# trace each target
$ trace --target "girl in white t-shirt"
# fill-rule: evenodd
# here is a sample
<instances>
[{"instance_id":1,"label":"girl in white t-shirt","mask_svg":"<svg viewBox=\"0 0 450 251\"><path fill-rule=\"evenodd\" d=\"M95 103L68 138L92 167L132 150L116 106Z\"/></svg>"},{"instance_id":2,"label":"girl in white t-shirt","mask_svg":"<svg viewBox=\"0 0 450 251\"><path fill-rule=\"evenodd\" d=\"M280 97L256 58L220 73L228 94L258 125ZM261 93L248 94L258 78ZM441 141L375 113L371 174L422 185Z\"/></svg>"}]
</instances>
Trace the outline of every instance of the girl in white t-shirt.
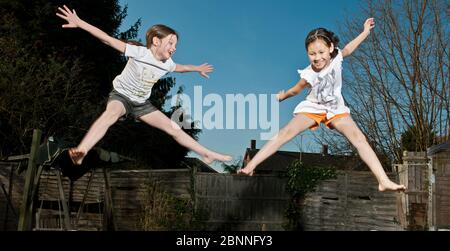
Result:
<instances>
[{"instance_id":1,"label":"girl in white t-shirt","mask_svg":"<svg viewBox=\"0 0 450 251\"><path fill-rule=\"evenodd\" d=\"M286 92L282 91L276 96L280 102L298 94L307 87L311 88L310 92L305 101L301 102L294 110L295 117L273 139L269 141L239 173L251 176L257 165L273 154L283 145L300 133L309 128L313 130L323 123L330 128L334 128L345 136L356 148L363 161L367 164L379 182L379 191L404 191L407 187L394 183L389 179L376 155L368 143L365 137L350 116L350 111L346 106L341 94L342 80L341 72L343 58L350 55L366 38L374 26L374 19L369 17L364 24L364 31L341 50L337 48L339 40L332 32L322 28L311 31L306 38L305 44L309 59L311 64L303 70L299 70L300 79L296 85Z\"/></svg>"},{"instance_id":2,"label":"girl in white t-shirt","mask_svg":"<svg viewBox=\"0 0 450 251\"><path fill-rule=\"evenodd\" d=\"M199 154L204 162L209 164L214 161L230 161L232 157L214 152L202 146L187 134L176 124L155 108L148 100L153 86L161 77L170 72L197 72L204 77L209 78L208 74L214 70L210 64L203 64L199 66L175 64L170 57L175 53L178 36L174 30L164 25L156 25L149 29L146 35L147 42L146 47L129 44L110 36L104 32L79 18L75 11L64 5L56 15L68 22L62 28L81 28L108 45L119 51L129 58L127 64L121 74L114 79L113 84L114 88L110 95L105 111L94 123L78 146L69 150L69 154L74 164L80 165L90 149L104 136L108 129L120 118L125 115L130 115L152 126L162 130L169 134L181 145Z\"/></svg>"}]
</instances>

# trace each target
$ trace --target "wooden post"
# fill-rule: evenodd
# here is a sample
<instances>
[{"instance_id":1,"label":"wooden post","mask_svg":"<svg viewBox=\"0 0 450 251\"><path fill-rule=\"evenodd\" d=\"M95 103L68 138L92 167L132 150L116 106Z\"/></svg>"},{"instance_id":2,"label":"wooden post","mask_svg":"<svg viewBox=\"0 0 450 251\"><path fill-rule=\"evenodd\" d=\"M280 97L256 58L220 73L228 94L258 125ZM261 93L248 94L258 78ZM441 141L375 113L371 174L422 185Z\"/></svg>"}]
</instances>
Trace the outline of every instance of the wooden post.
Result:
<instances>
[{"instance_id":1,"label":"wooden post","mask_svg":"<svg viewBox=\"0 0 450 251\"><path fill-rule=\"evenodd\" d=\"M428 169L429 174L428 172L429 180L428 178L429 185L428 190L429 194L428 209L427 215L428 229L432 231L436 230L436 204L435 181L435 175L433 169L433 158L431 157L429 158Z\"/></svg>"},{"instance_id":2,"label":"wooden post","mask_svg":"<svg viewBox=\"0 0 450 251\"><path fill-rule=\"evenodd\" d=\"M33 205L33 200L32 193L35 175L36 175L36 163L38 151L42 133L40 130L36 129L33 132L32 142L30 154L30 157L28 161L28 165L26 173L25 182L23 193L23 197L20 212L18 228L18 231L30 231L32 227Z\"/></svg>"},{"instance_id":3,"label":"wooden post","mask_svg":"<svg viewBox=\"0 0 450 251\"><path fill-rule=\"evenodd\" d=\"M406 169L406 177L407 181L406 185L408 189L405 193L407 214L407 229L412 230L425 230L429 223L428 211L427 210L430 206L429 190L430 180L429 161L426 152L404 152L403 157L403 163Z\"/></svg>"},{"instance_id":4,"label":"wooden post","mask_svg":"<svg viewBox=\"0 0 450 251\"><path fill-rule=\"evenodd\" d=\"M397 194L397 215L400 225L403 229L407 229L408 224L407 221L407 217L408 211L407 195L404 193L401 193ZM404 164L394 164L394 169L397 174L398 178L400 184L403 184L408 187L408 170Z\"/></svg>"},{"instance_id":5,"label":"wooden post","mask_svg":"<svg viewBox=\"0 0 450 251\"><path fill-rule=\"evenodd\" d=\"M72 227L70 221L70 213L67 202L65 198L63 186L62 182L61 173L60 175L61 170L56 170L57 178L59 193L60 198L63 209L64 217L64 223L66 228L64 229L68 230L72 230Z\"/></svg>"},{"instance_id":6,"label":"wooden post","mask_svg":"<svg viewBox=\"0 0 450 251\"><path fill-rule=\"evenodd\" d=\"M95 173L95 169L92 169L91 172L88 182L87 186L84 193L83 198L80 204L78 212L76 218L75 225L77 226L83 210L84 208L85 202L87 198Z\"/></svg>"},{"instance_id":7,"label":"wooden post","mask_svg":"<svg viewBox=\"0 0 450 251\"><path fill-rule=\"evenodd\" d=\"M104 201L104 224L103 229L107 231L116 231L117 228L114 219L113 210L113 206L111 190L109 179L106 168L102 166L103 170L104 178L105 189L104 196L105 196Z\"/></svg>"}]
</instances>

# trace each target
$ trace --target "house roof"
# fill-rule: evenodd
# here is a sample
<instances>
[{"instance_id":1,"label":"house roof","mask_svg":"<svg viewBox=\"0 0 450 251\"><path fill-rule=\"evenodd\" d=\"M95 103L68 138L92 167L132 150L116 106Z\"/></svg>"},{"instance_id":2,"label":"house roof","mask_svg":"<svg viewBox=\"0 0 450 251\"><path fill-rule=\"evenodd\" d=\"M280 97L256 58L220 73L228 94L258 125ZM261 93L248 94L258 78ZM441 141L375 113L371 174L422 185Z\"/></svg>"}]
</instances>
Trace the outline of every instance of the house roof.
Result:
<instances>
[{"instance_id":1,"label":"house roof","mask_svg":"<svg viewBox=\"0 0 450 251\"><path fill-rule=\"evenodd\" d=\"M277 152L264 161L257 167L256 172L260 173L275 172L285 172L288 165L292 163L293 161L301 159L304 164L310 166L325 167L333 167L337 169L344 170L367 170L366 166L358 156L341 156L318 153L310 153L282 151L277 151ZM251 159L255 156L259 149L255 149L247 148L246 153L244 159L244 165Z\"/></svg>"},{"instance_id":2,"label":"house roof","mask_svg":"<svg viewBox=\"0 0 450 251\"><path fill-rule=\"evenodd\" d=\"M450 141L448 141L441 144L433 146L429 148L428 149L428 155L434 155L440 152L446 151L450 151Z\"/></svg>"},{"instance_id":3,"label":"house roof","mask_svg":"<svg viewBox=\"0 0 450 251\"><path fill-rule=\"evenodd\" d=\"M185 164L190 167L197 167L197 171L199 172L214 173L218 173L218 171L217 171L202 161L197 158L187 157L185 157Z\"/></svg>"}]
</instances>

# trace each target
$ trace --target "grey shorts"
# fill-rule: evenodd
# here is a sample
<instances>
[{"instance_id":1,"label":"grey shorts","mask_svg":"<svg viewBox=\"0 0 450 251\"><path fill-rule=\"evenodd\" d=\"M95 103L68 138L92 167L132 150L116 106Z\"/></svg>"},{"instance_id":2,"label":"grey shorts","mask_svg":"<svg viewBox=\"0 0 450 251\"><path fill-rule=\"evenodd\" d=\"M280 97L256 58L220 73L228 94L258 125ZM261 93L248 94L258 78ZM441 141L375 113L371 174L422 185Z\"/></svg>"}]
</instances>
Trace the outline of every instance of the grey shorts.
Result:
<instances>
[{"instance_id":1,"label":"grey shorts","mask_svg":"<svg viewBox=\"0 0 450 251\"><path fill-rule=\"evenodd\" d=\"M108 103L114 100L116 100L120 102L124 105L126 112L125 117L133 116L131 117L135 119L141 118L140 117L151 113L158 110L155 106L154 107L148 99L145 103L138 103L130 100L130 99L113 89L110 93L109 96Z\"/></svg>"}]
</instances>

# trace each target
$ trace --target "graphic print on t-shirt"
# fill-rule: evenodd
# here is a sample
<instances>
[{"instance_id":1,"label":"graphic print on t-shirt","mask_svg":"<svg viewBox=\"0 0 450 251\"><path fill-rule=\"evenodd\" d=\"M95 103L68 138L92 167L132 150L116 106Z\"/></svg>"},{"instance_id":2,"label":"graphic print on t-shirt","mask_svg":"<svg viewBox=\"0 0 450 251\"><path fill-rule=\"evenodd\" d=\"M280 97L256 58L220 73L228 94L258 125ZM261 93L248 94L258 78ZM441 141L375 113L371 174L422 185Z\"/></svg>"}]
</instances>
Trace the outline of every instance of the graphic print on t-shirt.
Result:
<instances>
[{"instance_id":1,"label":"graphic print on t-shirt","mask_svg":"<svg viewBox=\"0 0 450 251\"><path fill-rule=\"evenodd\" d=\"M336 74L335 69L332 69L329 73L322 77L319 76L318 79L319 84L315 86L317 95L318 103L321 104L325 105L325 104L333 109L337 109L337 105L338 97L335 95L334 90L335 92Z\"/></svg>"}]
</instances>

